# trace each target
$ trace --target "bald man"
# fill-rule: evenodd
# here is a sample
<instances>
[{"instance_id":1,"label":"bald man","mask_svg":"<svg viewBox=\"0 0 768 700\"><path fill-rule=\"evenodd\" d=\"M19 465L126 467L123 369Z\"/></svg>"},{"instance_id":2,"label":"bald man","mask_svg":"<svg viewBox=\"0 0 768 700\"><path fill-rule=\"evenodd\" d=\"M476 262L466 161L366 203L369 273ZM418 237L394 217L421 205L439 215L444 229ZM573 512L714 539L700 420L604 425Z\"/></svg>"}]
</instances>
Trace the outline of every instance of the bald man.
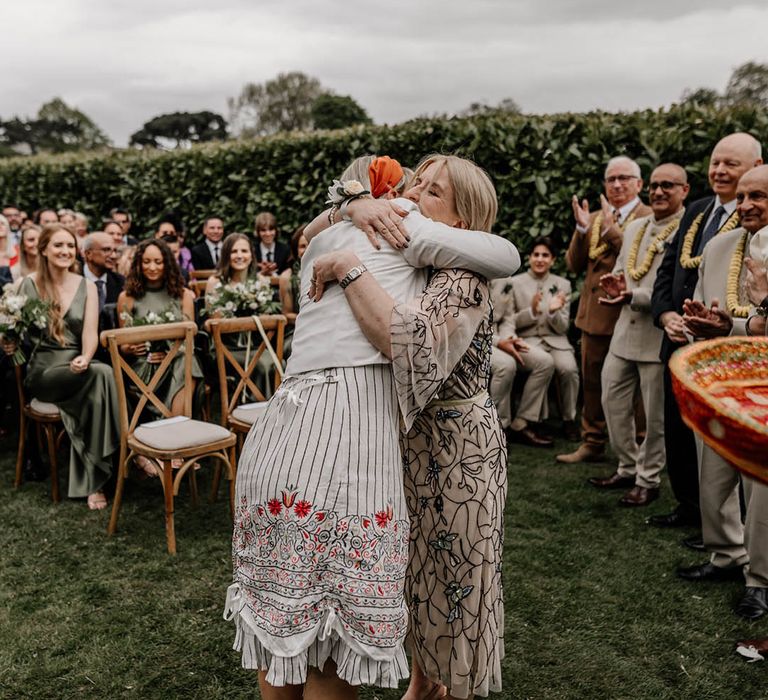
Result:
<instances>
[{"instance_id":1,"label":"bald man","mask_svg":"<svg viewBox=\"0 0 768 700\"><path fill-rule=\"evenodd\" d=\"M86 236L82 245L84 263L83 276L96 284L99 302L99 313L104 308L105 304L114 304L123 288L125 280L123 276L114 271L116 263L116 249L113 237L104 232L94 232Z\"/></svg>"},{"instance_id":2,"label":"bald man","mask_svg":"<svg viewBox=\"0 0 768 700\"><path fill-rule=\"evenodd\" d=\"M692 297L698 280L698 269L704 245L715 236L733 228L739 222L736 210L736 191L739 180L748 170L762 163L761 146L754 137L745 133L735 133L721 139L715 146L710 157L708 177L713 194L689 204L681 222L674 244L668 246L655 281L652 300L652 312L655 324L665 331L660 358L665 364L665 441L670 484L678 504L673 513L651 516L648 523L660 527L699 526L701 521L699 505L699 477L695 443L692 432L682 421L671 387L668 363L673 352L687 343L682 324L683 302ZM699 536L686 542L697 548L702 547Z\"/></svg>"}]
</instances>

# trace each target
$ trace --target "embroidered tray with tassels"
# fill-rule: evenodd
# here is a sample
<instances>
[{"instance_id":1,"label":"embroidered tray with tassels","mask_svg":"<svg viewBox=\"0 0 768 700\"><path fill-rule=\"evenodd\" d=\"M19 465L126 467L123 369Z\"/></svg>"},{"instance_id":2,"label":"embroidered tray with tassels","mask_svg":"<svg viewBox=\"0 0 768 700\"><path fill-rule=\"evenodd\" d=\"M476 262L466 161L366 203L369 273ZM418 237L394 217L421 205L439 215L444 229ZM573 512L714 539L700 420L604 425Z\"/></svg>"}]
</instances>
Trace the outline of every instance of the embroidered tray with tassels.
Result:
<instances>
[{"instance_id":1,"label":"embroidered tray with tassels","mask_svg":"<svg viewBox=\"0 0 768 700\"><path fill-rule=\"evenodd\" d=\"M714 450L741 471L768 484L768 338L726 337L695 343L677 351L670 361L673 388L683 419Z\"/></svg>"}]
</instances>

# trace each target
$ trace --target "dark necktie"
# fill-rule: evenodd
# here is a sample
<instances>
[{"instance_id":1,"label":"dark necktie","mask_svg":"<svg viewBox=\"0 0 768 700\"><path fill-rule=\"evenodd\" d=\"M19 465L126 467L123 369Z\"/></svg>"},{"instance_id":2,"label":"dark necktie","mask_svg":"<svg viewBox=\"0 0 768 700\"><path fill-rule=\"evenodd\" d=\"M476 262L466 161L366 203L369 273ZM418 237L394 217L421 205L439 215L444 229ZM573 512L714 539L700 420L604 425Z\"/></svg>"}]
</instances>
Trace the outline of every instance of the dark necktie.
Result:
<instances>
[{"instance_id":1,"label":"dark necktie","mask_svg":"<svg viewBox=\"0 0 768 700\"><path fill-rule=\"evenodd\" d=\"M614 222L618 225L620 225L620 219L621 213L619 209L614 209L613 212L613 216Z\"/></svg>"},{"instance_id":2,"label":"dark necktie","mask_svg":"<svg viewBox=\"0 0 768 700\"><path fill-rule=\"evenodd\" d=\"M705 245L714 237L720 228L720 223L725 210L724 206L720 205L715 211L713 216L709 222L700 238L700 241L697 247L697 255L700 255L704 249Z\"/></svg>"},{"instance_id":3,"label":"dark necktie","mask_svg":"<svg viewBox=\"0 0 768 700\"><path fill-rule=\"evenodd\" d=\"M104 280L99 279L95 281L97 287L98 299L98 303L99 311L101 312L106 302L106 284Z\"/></svg>"},{"instance_id":4,"label":"dark necktie","mask_svg":"<svg viewBox=\"0 0 768 700\"><path fill-rule=\"evenodd\" d=\"M217 265L219 261L219 246L218 244L214 244L213 249L213 257L214 265Z\"/></svg>"},{"instance_id":5,"label":"dark necktie","mask_svg":"<svg viewBox=\"0 0 768 700\"><path fill-rule=\"evenodd\" d=\"M271 250L269 251L268 251L266 256L267 262L273 262L273 254Z\"/></svg>"}]
</instances>

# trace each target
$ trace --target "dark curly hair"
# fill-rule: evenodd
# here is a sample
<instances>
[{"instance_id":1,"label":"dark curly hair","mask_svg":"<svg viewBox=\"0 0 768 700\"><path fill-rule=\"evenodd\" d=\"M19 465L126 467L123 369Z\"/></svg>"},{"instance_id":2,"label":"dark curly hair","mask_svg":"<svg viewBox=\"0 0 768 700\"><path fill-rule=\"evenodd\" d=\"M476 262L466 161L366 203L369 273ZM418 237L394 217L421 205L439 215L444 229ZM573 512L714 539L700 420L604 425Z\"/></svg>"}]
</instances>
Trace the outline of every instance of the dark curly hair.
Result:
<instances>
[{"instance_id":1,"label":"dark curly hair","mask_svg":"<svg viewBox=\"0 0 768 700\"><path fill-rule=\"evenodd\" d=\"M164 266L164 277L163 284L168 293L172 298L181 299L185 290L184 281L178 263L169 247L163 240L155 239L149 239L138 244L126 279L125 288L127 295L135 299L142 298L146 292L146 282L142 270L142 260L144 252L151 246L156 247L162 254Z\"/></svg>"}]
</instances>

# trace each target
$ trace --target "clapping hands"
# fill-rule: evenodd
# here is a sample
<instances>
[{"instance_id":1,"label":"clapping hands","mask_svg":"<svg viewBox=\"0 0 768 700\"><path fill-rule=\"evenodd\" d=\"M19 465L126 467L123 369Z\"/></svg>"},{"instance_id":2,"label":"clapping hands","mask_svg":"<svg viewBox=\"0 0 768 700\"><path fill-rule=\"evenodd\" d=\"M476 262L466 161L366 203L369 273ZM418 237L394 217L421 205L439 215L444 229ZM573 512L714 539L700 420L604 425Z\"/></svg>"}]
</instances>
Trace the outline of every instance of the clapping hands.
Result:
<instances>
[{"instance_id":1,"label":"clapping hands","mask_svg":"<svg viewBox=\"0 0 768 700\"><path fill-rule=\"evenodd\" d=\"M620 305L630 303L632 299L632 292L627 290L626 279L623 274L613 274L609 273L601 276L599 283L601 288L609 297L598 297L598 303L604 305Z\"/></svg>"},{"instance_id":2,"label":"clapping hands","mask_svg":"<svg viewBox=\"0 0 768 700\"><path fill-rule=\"evenodd\" d=\"M683 322L686 329L696 338L705 339L726 336L730 334L733 324L731 317L726 310L720 309L718 299L713 299L711 305L708 309L701 301L686 299L683 305Z\"/></svg>"}]
</instances>

